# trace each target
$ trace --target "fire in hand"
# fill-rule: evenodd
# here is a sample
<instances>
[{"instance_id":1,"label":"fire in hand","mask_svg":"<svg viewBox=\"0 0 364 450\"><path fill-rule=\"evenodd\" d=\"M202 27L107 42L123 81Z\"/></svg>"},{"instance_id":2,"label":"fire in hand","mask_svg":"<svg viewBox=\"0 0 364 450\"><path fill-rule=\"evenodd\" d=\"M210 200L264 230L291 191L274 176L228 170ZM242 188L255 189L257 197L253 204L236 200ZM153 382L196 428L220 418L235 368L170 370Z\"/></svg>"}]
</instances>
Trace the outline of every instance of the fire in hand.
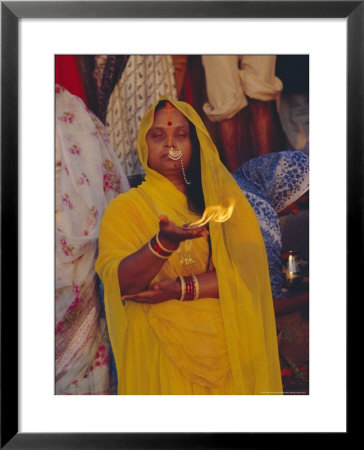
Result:
<instances>
[{"instance_id":1,"label":"fire in hand","mask_svg":"<svg viewBox=\"0 0 364 450\"><path fill-rule=\"evenodd\" d=\"M213 221L221 223L229 220L233 212L235 205L235 200L232 198L228 198L228 206L217 205L207 206L202 216L199 220L189 224L184 225L184 227L189 229L194 228L200 227L206 225L208 222Z\"/></svg>"}]
</instances>

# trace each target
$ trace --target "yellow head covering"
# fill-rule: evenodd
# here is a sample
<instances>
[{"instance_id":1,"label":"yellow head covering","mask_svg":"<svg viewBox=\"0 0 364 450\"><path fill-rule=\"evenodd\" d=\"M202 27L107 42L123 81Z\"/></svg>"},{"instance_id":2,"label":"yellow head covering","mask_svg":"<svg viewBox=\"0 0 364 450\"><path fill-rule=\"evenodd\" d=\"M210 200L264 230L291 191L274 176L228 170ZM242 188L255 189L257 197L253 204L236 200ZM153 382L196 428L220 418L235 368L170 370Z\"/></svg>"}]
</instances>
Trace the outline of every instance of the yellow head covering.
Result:
<instances>
[{"instance_id":1,"label":"yellow head covering","mask_svg":"<svg viewBox=\"0 0 364 450\"><path fill-rule=\"evenodd\" d=\"M146 134L152 125L156 106L162 100L166 100L176 107L195 126L200 145L201 163L201 176L205 205L227 205L229 197L235 199L235 209L230 219L223 223L210 222L210 231L213 259L218 279L220 308L222 312L229 358L233 379L239 393L248 394L259 394L282 393L282 389L274 312L265 247L258 222L253 211L244 195L232 176L219 159L219 154L202 120L191 106L184 102L161 97L144 116L141 122L137 141L140 160L146 171L146 180L137 190L145 193L154 199L169 203L171 209L186 206L186 197L173 186L171 182L147 165L148 153ZM114 353L123 350L114 347L120 346L120 334L127 325L120 307L120 296L116 274L117 262L111 263L112 257L103 255L101 246L100 257L96 267L105 285L105 296L107 315L109 315L109 327L119 327L119 339L112 341ZM107 304L116 304L111 313ZM110 283L116 284L116 288L110 288ZM108 295L115 300L107 299ZM195 216L191 212L191 220Z\"/></svg>"}]
</instances>

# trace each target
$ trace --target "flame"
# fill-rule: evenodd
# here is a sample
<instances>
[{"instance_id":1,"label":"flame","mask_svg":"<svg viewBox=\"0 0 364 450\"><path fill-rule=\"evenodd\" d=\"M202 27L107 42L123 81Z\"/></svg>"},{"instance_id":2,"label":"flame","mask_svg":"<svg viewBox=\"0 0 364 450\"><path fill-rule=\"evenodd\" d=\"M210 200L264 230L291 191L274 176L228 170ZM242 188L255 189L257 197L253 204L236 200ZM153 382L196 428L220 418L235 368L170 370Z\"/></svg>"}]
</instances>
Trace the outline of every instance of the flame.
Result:
<instances>
[{"instance_id":1,"label":"flame","mask_svg":"<svg viewBox=\"0 0 364 450\"><path fill-rule=\"evenodd\" d=\"M189 224L184 227L188 228L194 228L203 226L207 224L208 222L213 221L221 223L227 221L231 216L233 212L235 205L235 200L232 198L228 198L228 206L225 207L221 205L216 205L208 206L205 210L202 216L199 220Z\"/></svg>"}]
</instances>

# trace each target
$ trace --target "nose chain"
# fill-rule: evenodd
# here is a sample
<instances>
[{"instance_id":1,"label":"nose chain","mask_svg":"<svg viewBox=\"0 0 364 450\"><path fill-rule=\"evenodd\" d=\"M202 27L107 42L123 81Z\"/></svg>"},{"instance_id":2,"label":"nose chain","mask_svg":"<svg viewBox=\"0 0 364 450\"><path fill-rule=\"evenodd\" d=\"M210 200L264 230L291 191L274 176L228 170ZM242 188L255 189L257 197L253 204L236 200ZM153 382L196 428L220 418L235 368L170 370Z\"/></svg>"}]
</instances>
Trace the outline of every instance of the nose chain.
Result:
<instances>
[{"instance_id":1,"label":"nose chain","mask_svg":"<svg viewBox=\"0 0 364 450\"><path fill-rule=\"evenodd\" d=\"M172 146L169 147L168 157L173 160L175 161L180 160L182 173L184 181L187 185L191 185L192 182L187 180L187 179L183 162L182 157L182 151L179 149Z\"/></svg>"},{"instance_id":2,"label":"nose chain","mask_svg":"<svg viewBox=\"0 0 364 450\"><path fill-rule=\"evenodd\" d=\"M187 180L184 167L182 159L180 160L181 164L182 174L185 182L187 185L191 185L192 182Z\"/></svg>"}]
</instances>

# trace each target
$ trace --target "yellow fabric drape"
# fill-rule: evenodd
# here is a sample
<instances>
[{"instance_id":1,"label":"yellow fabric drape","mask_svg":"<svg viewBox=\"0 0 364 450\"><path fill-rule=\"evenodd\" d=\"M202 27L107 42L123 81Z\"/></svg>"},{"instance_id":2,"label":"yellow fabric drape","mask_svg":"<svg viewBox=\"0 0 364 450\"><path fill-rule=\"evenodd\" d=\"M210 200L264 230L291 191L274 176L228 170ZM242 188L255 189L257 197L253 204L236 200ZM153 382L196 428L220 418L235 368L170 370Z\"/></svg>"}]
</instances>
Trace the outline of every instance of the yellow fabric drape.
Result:
<instances>
[{"instance_id":1,"label":"yellow fabric drape","mask_svg":"<svg viewBox=\"0 0 364 450\"><path fill-rule=\"evenodd\" d=\"M201 173L204 196L206 205L227 204L228 198L234 197L236 204L232 217L225 223L210 223L210 231L213 260L218 279L220 298L181 302L174 300L154 305L127 302L125 308L121 302L117 272L120 261L140 248L159 230L158 214L165 214L178 225L196 220L197 216L188 211L186 197L167 179L148 167L146 134L153 122L156 103L145 115L140 126L138 138L138 149L141 162L146 171L146 180L141 186L119 196L111 202L102 219L99 238L99 256L95 267L105 287L105 304L109 333L117 368L119 394L282 394L282 389L274 313L265 248L258 222L252 209L238 185L219 159L218 152L200 118L189 104L161 97L169 101L195 125L201 149ZM190 252L195 264L190 269L182 268L179 259L180 253L185 251L183 242L179 249L164 265L153 281L175 278L178 274L202 273L206 266L208 249L206 237L193 240Z\"/></svg>"}]
</instances>

